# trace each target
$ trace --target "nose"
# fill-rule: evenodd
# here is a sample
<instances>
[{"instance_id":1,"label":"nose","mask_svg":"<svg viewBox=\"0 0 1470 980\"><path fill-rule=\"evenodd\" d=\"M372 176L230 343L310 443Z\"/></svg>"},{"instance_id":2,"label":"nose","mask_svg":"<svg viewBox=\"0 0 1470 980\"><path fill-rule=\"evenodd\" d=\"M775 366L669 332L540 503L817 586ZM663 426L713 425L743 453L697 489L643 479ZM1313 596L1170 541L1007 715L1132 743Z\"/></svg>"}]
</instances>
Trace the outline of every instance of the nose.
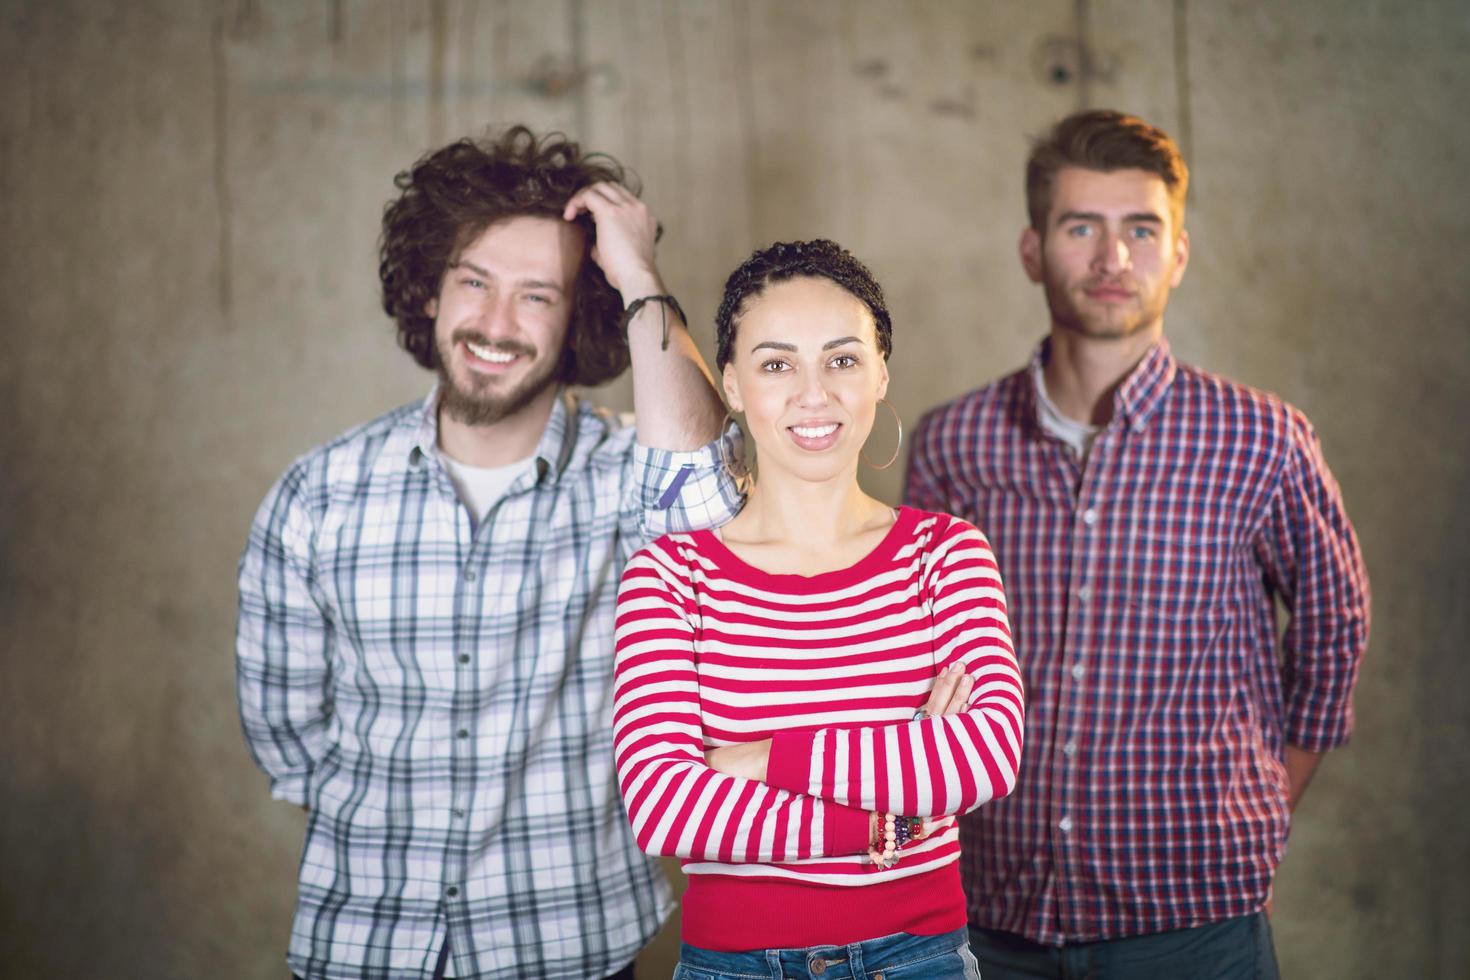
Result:
<instances>
[{"instance_id":1,"label":"nose","mask_svg":"<svg viewBox=\"0 0 1470 980\"><path fill-rule=\"evenodd\" d=\"M796 393L796 404L803 408L821 407L827 404L829 400L829 395L819 371L809 371L804 373Z\"/></svg>"},{"instance_id":2,"label":"nose","mask_svg":"<svg viewBox=\"0 0 1470 980\"><path fill-rule=\"evenodd\" d=\"M515 333L513 309L510 298L492 294L487 295L481 305L478 318L478 325L482 332L493 339L511 336Z\"/></svg>"},{"instance_id":3,"label":"nose","mask_svg":"<svg viewBox=\"0 0 1470 980\"><path fill-rule=\"evenodd\" d=\"M1116 275L1129 269L1131 265L1131 253L1128 243L1122 235L1109 231L1100 236L1098 252L1094 257L1093 265L1098 272L1108 275Z\"/></svg>"}]
</instances>

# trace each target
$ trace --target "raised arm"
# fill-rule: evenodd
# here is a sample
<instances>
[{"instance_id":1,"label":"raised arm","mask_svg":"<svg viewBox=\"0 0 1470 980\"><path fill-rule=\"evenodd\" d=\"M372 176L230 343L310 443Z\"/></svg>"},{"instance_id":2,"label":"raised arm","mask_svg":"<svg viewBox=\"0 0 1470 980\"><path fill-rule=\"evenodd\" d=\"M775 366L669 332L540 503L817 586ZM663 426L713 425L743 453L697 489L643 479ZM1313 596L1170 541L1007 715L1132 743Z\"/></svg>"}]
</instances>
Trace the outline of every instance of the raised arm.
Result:
<instances>
[{"instance_id":1,"label":"raised arm","mask_svg":"<svg viewBox=\"0 0 1470 980\"><path fill-rule=\"evenodd\" d=\"M628 339L631 356L637 437L640 444L656 449L694 450L715 440L725 411L706 366L682 319L669 306L656 302L644 303L628 325ZM597 231L592 255L613 287L619 291L625 308L640 299L668 294L653 257L658 223L645 204L619 183L598 183L579 190L568 202L563 216L570 221L583 211L591 215Z\"/></svg>"},{"instance_id":2,"label":"raised arm","mask_svg":"<svg viewBox=\"0 0 1470 980\"><path fill-rule=\"evenodd\" d=\"M271 780L271 796L307 807L307 786L310 774L323 755L329 713L329 660L331 628L311 592L309 553L311 526L300 492L303 479L299 470L292 469L273 487L257 513L239 567L239 604L236 646L237 690L244 734L252 755Z\"/></svg>"},{"instance_id":3,"label":"raised arm","mask_svg":"<svg viewBox=\"0 0 1470 980\"><path fill-rule=\"evenodd\" d=\"M614 741L615 763L624 801L638 844L650 854L734 863L777 863L809 858L865 855L870 835L870 813L716 771L706 764L700 717L700 700L689 611L693 602L667 538L636 554L625 571L619 595L615 638Z\"/></svg>"},{"instance_id":4,"label":"raised arm","mask_svg":"<svg viewBox=\"0 0 1470 980\"><path fill-rule=\"evenodd\" d=\"M913 816L934 816L965 812L1014 789L1021 754L1024 715L1022 682L1011 645L1003 590L993 553L980 532L956 520L937 536L925 578L932 605L935 662L943 669L958 663L974 681L968 706L959 713L876 727L826 728L811 732L778 733L772 737L767 770L768 784L859 809L871 809Z\"/></svg>"}]
</instances>

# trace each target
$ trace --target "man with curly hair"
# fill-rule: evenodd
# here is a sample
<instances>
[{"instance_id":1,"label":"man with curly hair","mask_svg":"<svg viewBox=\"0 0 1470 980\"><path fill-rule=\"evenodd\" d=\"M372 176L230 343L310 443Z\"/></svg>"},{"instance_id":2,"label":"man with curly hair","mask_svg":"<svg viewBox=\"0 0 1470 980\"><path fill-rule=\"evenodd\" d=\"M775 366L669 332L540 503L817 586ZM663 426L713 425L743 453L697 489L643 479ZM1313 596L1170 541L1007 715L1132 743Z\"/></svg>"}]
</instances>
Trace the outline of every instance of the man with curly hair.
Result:
<instances>
[{"instance_id":1,"label":"man with curly hair","mask_svg":"<svg viewBox=\"0 0 1470 980\"><path fill-rule=\"evenodd\" d=\"M1027 736L1016 793L966 818L961 841L973 948L987 978L1272 978L1277 972L1268 914L1272 882L1295 808L1324 752L1344 743L1352 727L1351 695L1369 631L1368 583L1353 529L1313 428L1301 412L1274 396L1176 361L1162 330L1166 304L1185 274L1191 247L1183 222L1189 171L1168 135L1138 118L1103 109L1072 114L1035 143L1025 172L1029 220L1018 249L1025 273L1045 290L1051 329L1025 368L935 410L920 424L905 492L911 504L963 516L990 536L1012 604L1012 623L1027 693ZM1286 629L1277 634L1276 603L1288 612Z\"/></svg>"},{"instance_id":2,"label":"man with curly hair","mask_svg":"<svg viewBox=\"0 0 1470 980\"><path fill-rule=\"evenodd\" d=\"M277 480L258 512L241 562L236 676L245 736L276 797L307 808L309 819L287 961L304 978L631 977L631 961L671 908L667 884L631 838L613 777L611 691L615 597L627 557L661 533L717 526L737 512L741 496L723 460L739 458L738 428L719 433L724 408L653 259L658 226L617 163L556 135L541 138L518 126L491 140L462 140L427 155L395 181L401 193L385 210L380 252L383 301L405 350L439 377L430 396L350 431L301 457ZM636 424L592 407L567 389L616 378L632 362Z\"/></svg>"}]
</instances>

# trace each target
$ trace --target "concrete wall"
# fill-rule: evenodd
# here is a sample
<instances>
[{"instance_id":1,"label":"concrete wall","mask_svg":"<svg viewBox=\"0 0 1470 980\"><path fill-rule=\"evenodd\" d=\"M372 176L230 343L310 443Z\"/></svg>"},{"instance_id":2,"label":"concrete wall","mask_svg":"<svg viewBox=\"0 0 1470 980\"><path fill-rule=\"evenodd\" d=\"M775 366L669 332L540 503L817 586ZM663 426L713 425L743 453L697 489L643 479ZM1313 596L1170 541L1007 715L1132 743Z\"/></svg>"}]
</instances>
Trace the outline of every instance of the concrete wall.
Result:
<instances>
[{"instance_id":1,"label":"concrete wall","mask_svg":"<svg viewBox=\"0 0 1470 980\"><path fill-rule=\"evenodd\" d=\"M393 173L446 139L516 120L569 130L636 167L667 227L663 265L705 344L722 277L754 247L784 237L834 236L871 264L888 288L897 324L891 399L907 419L1020 363L1045 328L1044 305L1014 260L1025 136L1079 105L1110 104L1140 112L1179 136L1193 165L1193 264L1166 326L1180 356L1289 397L1314 419L1360 532L1375 586L1374 642L1359 685L1357 737L1327 761L1304 805L1277 891L1275 930L1287 977L1463 977L1470 969L1467 803L1470 775L1466 493L1470 490L1470 293L1463 274L1470 232L1467 46L1470 22L1459 2L1059 0L921 3L284 0L138 0L124 4L0 0L0 324L0 875L0 976L280 977L303 818L270 800L240 741L232 686L233 568L252 510L273 478L298 451L423 391L430 380L399 352L376 304L374 237ZM645 959L647 977L667 975L671 931ZM871 481L890 500L901 485L898 466ZM625 382L606 390L609 403L627 406Z\"/></svg>"}]
</instances>

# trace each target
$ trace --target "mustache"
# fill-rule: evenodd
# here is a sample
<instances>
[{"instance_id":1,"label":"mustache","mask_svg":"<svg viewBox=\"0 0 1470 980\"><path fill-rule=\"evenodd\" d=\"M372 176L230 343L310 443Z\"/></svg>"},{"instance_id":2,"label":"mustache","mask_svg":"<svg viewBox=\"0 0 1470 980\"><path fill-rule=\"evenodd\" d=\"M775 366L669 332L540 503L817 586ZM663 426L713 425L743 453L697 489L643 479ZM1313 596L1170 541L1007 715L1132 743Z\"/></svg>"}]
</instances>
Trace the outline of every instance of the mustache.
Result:
<instances>
[{"instance_id":1,"label":"mustache","mask_svg":"<svg viewBox=\"0 0 1470 980\"><path fill-rule=\"evenodd\" d=\"M532 357L536 354L536 348L529 344L513 340L493 340L482 333L474 330L458 330L451 334L451 343L456 345L463 341L467 341L502 353Z\"/></svg>"}]
</instances>

